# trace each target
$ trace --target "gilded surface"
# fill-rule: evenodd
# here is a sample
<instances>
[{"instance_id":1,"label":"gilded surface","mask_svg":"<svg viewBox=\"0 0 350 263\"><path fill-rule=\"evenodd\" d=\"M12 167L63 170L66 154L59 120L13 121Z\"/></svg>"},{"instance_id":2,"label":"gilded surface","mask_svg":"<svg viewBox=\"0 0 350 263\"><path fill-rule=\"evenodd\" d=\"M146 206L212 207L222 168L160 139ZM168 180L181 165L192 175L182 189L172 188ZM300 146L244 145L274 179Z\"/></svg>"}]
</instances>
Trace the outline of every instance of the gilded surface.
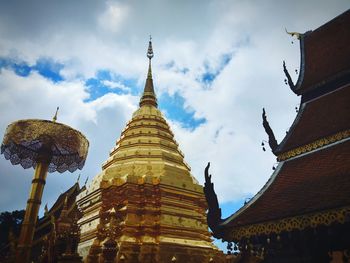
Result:
<instances>
[{"instance_id":1,"label":"gilded surface","mask_svg":"<svg viewBox=\"0 0 350 263\"><path fill-rule=\"evenodd\" d=\"M44 155L50 160L48 172L53 172L57 171L61 173L68 170L72 172L83 167L87 156L89 143L85 136L78 131L66 125L50 121L44 120L28 119L30 120L20 120L10 124L7 128L4 137L1 147L1 153L15 165L20 163L23 168L34 168L39 158Z\"/></svg>"},{"instance_id":2,"label":"gilded surface","mask_svg":"<svg viewBox=\"0 0 350 263\"><path fill-rule=\"evenodd\" d=\"M80 253L89 263L102 257L101 251L103 244L111 234L110 228L112 217L116 225L113 229L113 234L120 250L118 257L123 256L125 262L169 262L174 255L183 263L192 258L193 262L207 262L211 256L220 262L222 255L212 243L206 220L206 203L202 188L191 174L189 166L185 163L183 154L179 149L169 126L158 109L152 105L142 105L133 115L132 119L127 124L106 162L104 163L102 172L94 178L90 186L78 198L78 204L85 216L79 221L81 229L81 240L79 246Z\"/></svg>"},{"instance_id":3,"label":"gilded surface","mask_svg":"<svg viewBox=\"0 0 350 263\"><path fill-rule=\"evenodd\" d=\"M78 204L84 215L79 222L81 229L81 238L78 250L87 262L99 262L105 259L103 250L112 242L116 243L119 250L112 261L129 263L136 262L175 262L189 262L196 263L209 262L210 258L218 262L224 262L224 255L212 243L206 220L206 203L202 187L190 173L190 167L184 162L184 154L180 151L168 124L157 107L157 101L154 91L151 69L151 59L153 55L152 44L150 40L148 49L149 67L143 95L140 100L139 107L125 127L111 152L107 161L103 164L101 173L95 177L89 187L78 198Z\"/></svg>"},{"instance_id":4,"label":"gilded surface","mask_svg":"<svg viewBox=\"0 0 350 263\"><path fill-rule=\"evenodd\" d=\"M318 226L328 226L334 223L339 223L343 224L350 219L350 207L345 207L338 209L330 210L322 212L306 215L292 217L274 221L267 222L241 227L236 227L231 231L227 240L233 240L231 241L240 240L243 238L248 238L252 236L262 235L279 234L283 231L303 230L306 228L310 227L314 228Z\"/></svg>"},{"instance_id":5,"label":"gilded surface","mask_svg":"<svg viewBox=\"0 0 350 263\"><path fill-rule=\"evenodd\" d=\"M350 137L350 130L346 130L324 138L318 140L314 142L297 148L283 153L279 155L278 156L277 160L279 161L283 161L288 159L299 155L322 147L327 145L341 140Z\"/></svg>"}]
</instances>

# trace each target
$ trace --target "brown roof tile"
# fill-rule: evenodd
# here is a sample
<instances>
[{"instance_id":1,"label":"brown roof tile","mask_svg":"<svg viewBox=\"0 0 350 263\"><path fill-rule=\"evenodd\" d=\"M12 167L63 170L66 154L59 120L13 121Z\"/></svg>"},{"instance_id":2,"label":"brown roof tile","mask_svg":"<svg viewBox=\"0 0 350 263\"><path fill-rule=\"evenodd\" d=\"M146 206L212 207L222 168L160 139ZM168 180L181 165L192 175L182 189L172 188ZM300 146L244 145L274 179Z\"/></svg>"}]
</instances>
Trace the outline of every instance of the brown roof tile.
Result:
<instances>
[{"instance_id":1,"label":"brown roof tile","mask_svg":"<svg viewBox=\"0 0 350 263\"><path fill-rule=\"evenodd\" d=\"M279 154L298 147L315 141L322 138L350 129L350 84L344 87L326 95L311 101L304 103L296 119L289 132L289 133L281 143L276 152Z\"/></svg>"},{"instance_id":2,"label":"brown roof tile","mask_svg":"<svg viewBox=\"0 0 350 263\"><path fill-rule=\"evenodd\" d=\"M304 35L302 39L301 48L302 56L304 65L301 69L301 73L297 83L296 91L299 95L318 87L322 88L323 84L326 82L350 71L350 9L339 16L312 32Z\"/></svg>"},{"instance_id":3,"label":"brown roof tile","mask_svg":"<svg viewBox=\"0 0 350 263\"><path fill-rule=\"evenodd\" d=\"M285 161L274 180L267 188L264 193L239 214L226 222L224 226L228 227L241 226L305 214L350 205L350 140L323 149L316 152Z\"/></svg>"}]
</instances>

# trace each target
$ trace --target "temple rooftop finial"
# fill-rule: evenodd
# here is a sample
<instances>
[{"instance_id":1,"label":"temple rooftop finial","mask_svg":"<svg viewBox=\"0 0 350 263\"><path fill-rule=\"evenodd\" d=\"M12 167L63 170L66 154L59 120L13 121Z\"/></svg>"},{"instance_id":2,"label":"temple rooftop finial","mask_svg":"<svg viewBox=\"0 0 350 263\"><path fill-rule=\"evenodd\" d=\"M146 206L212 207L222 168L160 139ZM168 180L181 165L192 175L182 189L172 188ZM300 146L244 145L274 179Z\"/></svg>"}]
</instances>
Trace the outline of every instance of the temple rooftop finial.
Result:
<instances>
[{"instance_id":1,"label":"temple rooftop finial","mask_svg":"<svg viewBox=\"0 0 350 263\"><path fill-rule=\"evenodd\" d=\"M55 114L52 120L54 122L58 121L57 120L58 113L59 107L57 107Z\"/></svg>"},{"instance_id":2,"label":"temple rooftop finial","mask_svg":"<svg viewBox=\"0 0 350 263\"><path fill-rule=\"evenodd\" d=\"M300 39L300 38L302 34L298 32L291 32L287 31L286 27L285 29L286 33L292 36L293 38L294 36L298 39Z\"/></svg>"},{"instance_id":3,"label":"temple rooftop finial","mask_svg":"<svg viewBox=\"0 0 350 263\"><path fill-rule=\"evenodd\" d=\"M147 52L147 56L149 59L149 65L147 77L148 78L152 79L151 61L151 59L152 59L154 55L152 45L152 36L150 35L149 45L148 48Z\"/></svg>"},{"instance_id":4,"label":"temple rooftop finial","mask_svg":"<svg viewBox=\"0 0 350 263\"><path fill-rule=\"evenodd\" d=\"M153 55L152 40L152 36L150 35L149 45L148 48L147 57L151 60L153 58L154 54Z\"/></svg>"},{"instance_id":5,"label":"temple rooftop finial","mask_svg":"<svg viewBox=\"0 0 350 263\"><path fill-rule=\"evenodd\" d=\"M151 60L154 56L152 44L152 38L150 35L150 38L147 52L147 56L149 60L149 64L147 77L143 94L141 98L139 103L140 107L146 105L152 105L156 107L157 107L157 101L156 96L154 90L152 75L151 62Z\"/></svg>"},{"instance_id":6,"label":"temple rooftop finial","mask_svg":"<svg viewBox=\"0 0 350 263\"><path fill-rule=\"evenodd\" d=\"M277 139L276 141L275 136L272 129L271 128L267 120L265 109L263 108L262 118L263 120L263 126L269 138L268 142L273 153L275 154L276 150L278 146Z\"/></svg>"}]
</instances>

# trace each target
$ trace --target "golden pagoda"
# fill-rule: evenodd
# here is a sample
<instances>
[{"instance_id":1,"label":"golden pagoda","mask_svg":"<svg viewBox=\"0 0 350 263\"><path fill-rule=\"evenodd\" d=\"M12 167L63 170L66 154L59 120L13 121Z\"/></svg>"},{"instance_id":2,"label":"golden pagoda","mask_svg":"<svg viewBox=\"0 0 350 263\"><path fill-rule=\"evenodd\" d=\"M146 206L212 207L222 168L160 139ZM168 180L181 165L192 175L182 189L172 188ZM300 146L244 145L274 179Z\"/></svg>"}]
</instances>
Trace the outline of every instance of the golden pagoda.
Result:
<instances>
[{"instance_id":1,"label":"golden pagoda","mask_svg":"<svg viewBox=\"0 0 350 263\"><path fill-rule=\"evenodd\" d=\"M207 205L202 187L190 172L190 167L185 163L183 154L179 149L178 145L170 128L157 106L157 101L152 80L151 61L153 56L152 43L150 39L147 55L149 59L149 66L144 91L139 104L139 109L134 112L132 118L127 124L106 162L102 166L102 172L95 177L85 191L78 196L77 203L84 216L79 221L81 235L78 251L86 262L196 262L200 263L209 262L223 262L223 253L212 244L211 235L208 231L206 216Z\"/></svg>"}]
</instances>

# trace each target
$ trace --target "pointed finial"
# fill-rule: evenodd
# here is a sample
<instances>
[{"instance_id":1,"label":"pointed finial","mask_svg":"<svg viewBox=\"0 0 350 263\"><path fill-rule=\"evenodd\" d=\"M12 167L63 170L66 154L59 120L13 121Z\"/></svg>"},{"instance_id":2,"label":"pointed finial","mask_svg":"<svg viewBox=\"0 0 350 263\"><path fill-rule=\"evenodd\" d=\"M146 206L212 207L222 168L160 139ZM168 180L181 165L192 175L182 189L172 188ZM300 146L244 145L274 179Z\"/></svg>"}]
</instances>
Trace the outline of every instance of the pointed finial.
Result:
<instances>
[{"instance_id":1,"label":"pointed finial","mask_svg":"<svg viewBox=\"0 0 350 263\"><path fill-rule=\"evenodd\" d=\"M77 179L77 183L79 183L80 178L81 174L79 174Z\"/></svg>"},{"instance_id":2,"label":"pointed finial","mask_svg":"<svg viewBox=\"0 0 350 263\"><path fill-rule=\"evenodd\" d=\"M55 114L52 120L54 121L52 122L56 122L58 114L59 107L57 107Z\"/></svg>"},{"instance_id":3,"label":"pointed finial","mask_svg":"<svg viewBox=\"0 0 350 263\"><path fill-rule=\"evenodd\" d=\"M110 208L110 214L116 214L116 211L114 207L113 206L111 210Z\"/></svg>"},{"instance_id":4,"label":"pointed finial","mask_svg":"<svg viewBox=\"0 0 350 263\"><path fill-rule=\"evenodd\" d=\"M84 184L85 186L87 184L89 177L88 175L87 177Z\"/></svg>"},{"instance_id":5,"label":"pointed finial","mask_svg":"<svg viewBox=\"0 0 350 263\"><path fill-rule=\"evenodd\" d=\"M276 141L275 136L272 129L271 128L268 121L267 120L265 109L263 108L262 118L263 120L263 126L269 138L268 142L271 149L274 154L275 154L275 150L276 150L278 146L277 139ZM264 148L263 149L264 151Z\"/></svg>"},{"instance_id":6,"label":"pointed finial","mask_svg":"<svg viewBox=\"0 0 350 263\"><path fill-rule=\"evenodd\" d=\"M292 37L296 36L297 39L300 39L301 33L295 32L288 32L286 28L285 29L286 33L292 36Z\"/></svg>"},{"instance_id":7,"label":"pointed finial","mask_svg":"<svg viewBox=\"0 0 350 263\"><path fill-rule=\"evenodd\" d=\"M64 203L64 207L67 207L68 203L68 196L66 193Z\"/></svg>"},{"instance_id":8,"label":"pointed finial","mask_svg":"<svg viewBox=\"0 0 350 263\"><path fill-rule=\"evenodd\" d=\"M149 60L149 64L147 77L143 94L139 103L140 107L144 105L151 105L157 107L157 101L154 90L152 75L151 63L151 59L152 59L154 55L152 45L152 38L150 35L150 38L147 52L147 56Z\"/></svg>"},{"instance_id":9,"label":"pointed finial","mask_svg":"<svg viewBox=\"0 0 350 263\"><path fill-rule=\"evenodd\" d=\"M149 59L149 65L147 78L150 79L152 79L151 61L151 59L152 59L154 55L152 45L152 38L150 34L149 46L148 47L147 56Z\"/></svg>"},{"instance_id":10,"label":"pointed finial","mask_svg":"<svg viewBox=\"0 0 350 263\"><path fill-rule=\"evenodd\" d=\"M283 70L286 76L286 79L284 80L286 85L288 84L291 90L295 93L295 88L296 88L290 75L286 67L285 61L283 61Z\"/></svg>"},{"instance_id":11,"label":"pointed finial","mask_svg":"<svg viewBox=\"0 0 350 263\"><path fill-rule=\"evenodd\" d=\"M48 209L47 202L44 208L44 215L47 215L48 213Z\"/></svg>"},{"instance_id":12,"label":"pointed finial","mask_svg":"<svg viewBox=\"0 0 350 263\"><path fill-rule=\"evenodd\" d=\"M147 56L150 60L152 59L154 55L152 45L152 38L150 34L149 46L148 47Z\"/></svg>"}]
</instances>

